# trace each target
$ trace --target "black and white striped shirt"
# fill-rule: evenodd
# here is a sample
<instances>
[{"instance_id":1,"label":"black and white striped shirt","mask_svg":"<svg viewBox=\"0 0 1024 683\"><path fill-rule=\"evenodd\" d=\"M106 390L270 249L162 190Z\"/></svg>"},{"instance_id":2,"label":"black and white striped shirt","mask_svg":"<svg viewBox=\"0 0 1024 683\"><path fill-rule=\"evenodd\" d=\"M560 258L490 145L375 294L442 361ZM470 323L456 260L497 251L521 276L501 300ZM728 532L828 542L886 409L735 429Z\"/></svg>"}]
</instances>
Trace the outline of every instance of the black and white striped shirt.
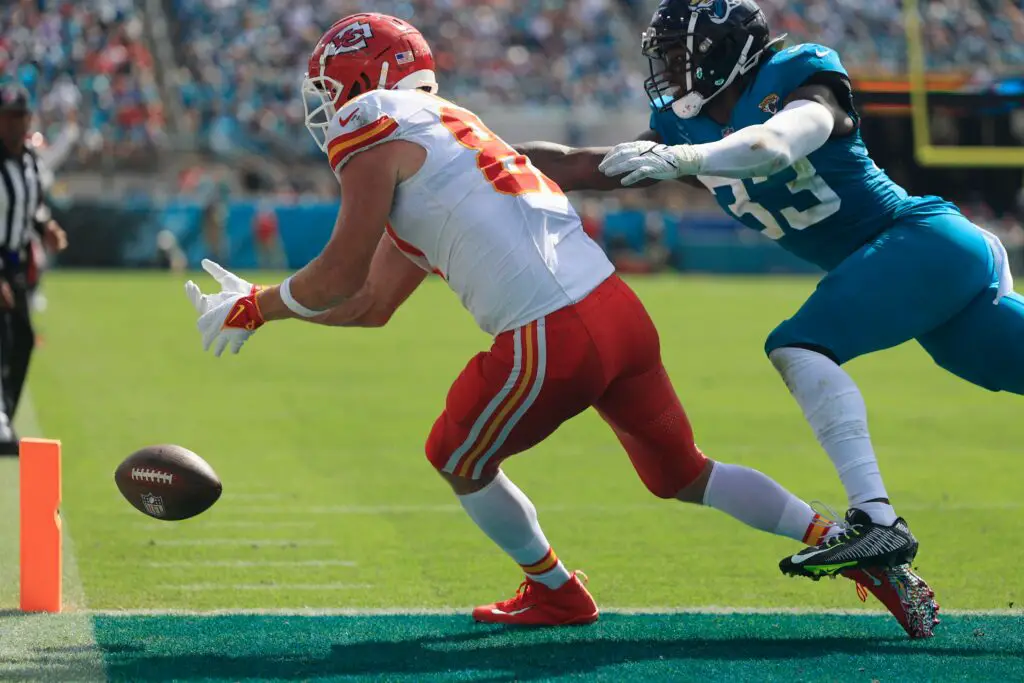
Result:
<instances>
[{"instance_id":1,"label":"black and white striped shirt","mask_svg":"<svg viewBox=\"0 0 1024 683\"><path fill-rule=\"evenodd\" d=\"M49 210L44 201L44 190L40 174L38 158L33 150L27 146L20 154L12 154L0 143L0 252L7 254L20 254L28 247L30 238L39 223L45 222L49 216Z\"/></svg>"}]
</instances>

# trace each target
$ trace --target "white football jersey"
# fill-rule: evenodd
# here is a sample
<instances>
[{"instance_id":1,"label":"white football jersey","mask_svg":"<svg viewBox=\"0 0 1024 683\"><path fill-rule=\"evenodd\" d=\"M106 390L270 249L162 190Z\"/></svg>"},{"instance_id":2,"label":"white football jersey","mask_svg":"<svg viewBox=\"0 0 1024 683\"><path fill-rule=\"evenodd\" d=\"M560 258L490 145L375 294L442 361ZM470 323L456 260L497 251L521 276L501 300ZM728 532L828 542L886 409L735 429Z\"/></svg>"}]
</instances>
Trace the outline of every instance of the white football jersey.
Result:
<instances>
[{"instance_id":1,"label":"white football jersey","mask_svg":"<svg viewBox=\"0 0 1024 683\"><path fill-rule=\"evenodd\" d=\"M483 330L494 335L526 324L581 300L615 271L601 248L585 234L577 214L557 185L488 129L472 112L420 90L373 90L350 101L335 116L328 129L328 157L337 174L355 154L387 141L404 140L420 145L428 152L422 168L413 176L398 185L386 232L402 252L424 269L442 275Z\"/></svg>"}]
</instances>

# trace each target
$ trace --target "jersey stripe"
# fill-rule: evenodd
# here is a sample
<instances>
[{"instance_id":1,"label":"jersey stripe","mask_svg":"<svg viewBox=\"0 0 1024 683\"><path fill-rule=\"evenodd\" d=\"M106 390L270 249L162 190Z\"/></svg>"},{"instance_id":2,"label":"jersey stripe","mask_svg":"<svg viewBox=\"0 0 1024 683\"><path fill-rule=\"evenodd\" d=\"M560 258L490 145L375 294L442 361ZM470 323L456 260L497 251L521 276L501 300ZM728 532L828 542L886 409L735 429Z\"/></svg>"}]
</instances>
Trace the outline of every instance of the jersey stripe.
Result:
<instances>
[{"instance_id":1,"label":"jersey stripe","mask_svg":"<svg viewBox=\"0 0 1024 683\"><path fill-rule=\"evenodd\" d=\"M545 318L541 317L531 324L536 335L536 367L535 378L528 394L499 432L496 439L478 460L472 474L472 478L479 478L488 462L503 445L512 430L533 404L542 389L545 376L547 356L546 343L546 331Z\"/></svg>"},{"instance_id":2,"label":"jersey stripe","mask_svg":"<svg viewBox=\"0 0 1024 683\"><path fill-rule=\"evenodd\" d=\"M517 330L517 340L521 345L521 370L515 387L477 433L478 439L472 434L458 451L465 454L457 460L451 472L459 476L478 476L471 473L481 470L484 464L501 446L514 426L526 411L539 392L544 373L539 361L546 360L546 347L543 354L538 353L542 339L538 332L538 327L544 320L532 322ZM466 451L466 445L472 446Z\"/></svg>"},{"instance_id":3,"label":"jersey stripe","mask_svg":"<svg viewBox=\"0 0 1024 683\"><path fill-rule=\"evenodd\" d=\"M414 257L425 258L424 252L408 242L399 237L390 224L389 222L385 226L385 230L392 241L399 250Z\"/></svg>"},{"instance_id":4,"label":"jersey stripe","mask_svg":"<svg viewBox=\"0 0 1024 683\"><path fill-rule=\"evenodd\" d=\"M522 340L523 328L516 328L513 333L513 365L509 375L501 389L492 399L474 423L466 439L451 455L443 470L449 473L454 473L457 465L469 449L473 447L483 429L497 410L505 401L509 394L518 386L523 366L523 347Z\"/></svg>"},{"instance_id":5,"label":"jersey stripe","mask_svg":"<svg viewBox=\"0 0 1024 683\"><path fill-rule=\"evenodd\" d=\"M535 368L535 348L533 336L533 322L522 328L521 342L522 346L522 370L519 380L511 393L506 400L487 423L478 440L459 462L454 473L459 476L469 476L473 465L485 449L490 446L499 428L504 423L514 407L518 405L532 381Z\"/></svg>"},{"instance_id":6,"label":"jersey stripe","mask_svg":"<svg viewBox=\"0 0 1024 683\"><path fill-rule=\"evenodd\" d=\"M416 264L441 277L447 281L447 276L439 268L432 265L427 258L424 252L397 235L390 223L385 223L385 230L388 236L397 249L413 259ZM420 259L425 263L421 264L415 260Z\"/></svg>"},{"instance_id":7,"label":"jersey stripe","mask_svg":"<svg viewBox=\"0 0 1024 683\"><path fill-rule=\"evenodd\" d=\"M398 128L398 122L384 114L376 121L355 131L338 136L329 143L328 154L331 166L336 170L343 161L355 153L388 137Z\"/></svg>"}]
</instances>

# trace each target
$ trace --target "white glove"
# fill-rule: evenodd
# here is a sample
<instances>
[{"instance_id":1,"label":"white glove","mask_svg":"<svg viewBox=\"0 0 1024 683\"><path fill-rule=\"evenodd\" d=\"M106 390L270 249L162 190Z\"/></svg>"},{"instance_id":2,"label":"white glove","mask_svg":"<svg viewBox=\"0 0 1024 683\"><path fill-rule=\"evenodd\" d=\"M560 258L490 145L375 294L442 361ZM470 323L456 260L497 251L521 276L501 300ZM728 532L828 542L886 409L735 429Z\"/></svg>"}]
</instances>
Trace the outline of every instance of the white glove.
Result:
<instances>
[{"instance_id":1,"label":"white glove","mask_svg":"<svg viewBox=\"0 0 1024 683\"><path fill-rule=\"evenodd\" d=\"M219 357L229 345L233 354L237 354L245 342L264 322L255 296L260 288L242 279L210 260L204 259L201 266L221 285L221 293L204 295L196 284L190 280L185 285L186 294L200 316L197 325L202 337L204 352L213 346L215 356Z\"/></svg>"},{"instance_id":2,"label":"white glove","mask_svg":"<svg viewBox=\"0 0 1024 683\"><path fill-rule=\"evenodd\" d=\"M703 160L702 155L691 145L670 146L652 141L634 141L616 145L605 156L599 165L599 171L610 177L614 177L629 173L621 181L622 185L629 186L645 179L665 180L698 174Z\"/></svg>"}]
</instances>

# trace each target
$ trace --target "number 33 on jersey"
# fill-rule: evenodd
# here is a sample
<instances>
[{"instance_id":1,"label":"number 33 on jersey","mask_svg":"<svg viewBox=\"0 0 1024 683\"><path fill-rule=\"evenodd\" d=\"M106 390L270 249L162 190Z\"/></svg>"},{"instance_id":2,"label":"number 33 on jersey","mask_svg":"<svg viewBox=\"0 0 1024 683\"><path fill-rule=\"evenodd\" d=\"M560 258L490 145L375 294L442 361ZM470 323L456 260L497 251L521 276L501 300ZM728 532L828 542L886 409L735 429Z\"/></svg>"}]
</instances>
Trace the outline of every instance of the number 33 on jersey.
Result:
<instances>
[{"instance_id":1,"label":"number 33 on jersey","mask_svg":"<svg viewBox=\"0 0 1024 683\"><path fill-rule=\"evenodd\" d=\"M832 137L826 144L792 166L770 176L738 180L716 177L700 177L701 182L712 191L721 208L748 227L759 231L802 259L829 270L888 226L908 194L872 162L858 128L848 135ZM652 112L651 127L666 144L699 144L717 141L734 131L764 123L777 113L792 95L807 83L828 84L853 121L859 121L848 75L836 52L822 45L808 44L777 51L763 58L753 81L742 91L725 126L702 114L690 119L680 119L670 110Z\"/></svg>"},{"instance_id":2,"label":"number 33 on jersey","mask_svg":"<svg viewBox=\"0 0 1024 683\"><path fill-rule=\"evenodd\" d=\"M594 285L595 277L606 278L613 270L598 246L584 236L579 218L558 186L485 126L475 114L434 95L418 90L373 90L349 101L334 117L327 129L327 153L332 169L339 174L353 155L391 140L405 140L423 147L428 154L420 170L397 186L387 231L394 244L420 267L442 275L487 332L498 332L533 320L535 306L525 294L520 302L517 294L550 287L550 303ZM582 252L571 258L563 258L569 251Z\"/></svg>"}]
</instances>

